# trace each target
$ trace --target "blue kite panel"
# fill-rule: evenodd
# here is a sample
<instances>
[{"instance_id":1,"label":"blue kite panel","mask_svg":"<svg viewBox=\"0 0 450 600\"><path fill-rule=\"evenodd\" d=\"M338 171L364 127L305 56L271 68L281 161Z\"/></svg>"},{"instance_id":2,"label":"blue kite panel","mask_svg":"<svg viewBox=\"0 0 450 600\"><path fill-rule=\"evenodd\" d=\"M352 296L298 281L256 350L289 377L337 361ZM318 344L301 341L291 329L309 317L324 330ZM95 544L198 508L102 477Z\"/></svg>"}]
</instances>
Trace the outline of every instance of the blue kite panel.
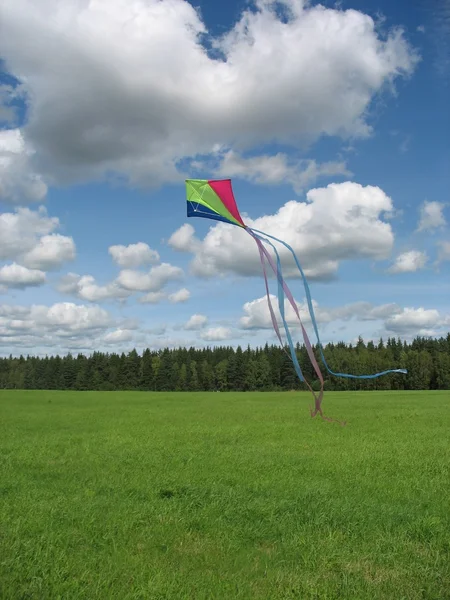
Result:
<instances>
[{"instance_id":1,"label":"blue kite panel","mask_svg":"<svg viewBox=\"0 0 450 600\"><path fill-rule=\"evenodd\" d=\"M187 217L196 217L210 219L224 222L226 223L236 225L233 223L227 218L222 216L205 206L204 205L189 201L187 201Z\"/></svg>"}]
</instances>

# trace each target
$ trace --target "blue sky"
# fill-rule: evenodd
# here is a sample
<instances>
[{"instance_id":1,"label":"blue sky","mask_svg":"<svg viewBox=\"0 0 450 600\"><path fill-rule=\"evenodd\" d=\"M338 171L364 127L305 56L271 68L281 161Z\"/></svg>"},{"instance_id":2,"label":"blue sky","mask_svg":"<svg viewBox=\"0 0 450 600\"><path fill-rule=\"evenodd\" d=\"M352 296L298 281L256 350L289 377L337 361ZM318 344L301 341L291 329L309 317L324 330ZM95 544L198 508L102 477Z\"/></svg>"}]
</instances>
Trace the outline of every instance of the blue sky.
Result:
<instances>
[{"instance_id":1,"label":"blue sky","mask_svg":"<svg viewBox=\"0 0 450 600\"><path fill-rule=\"evenodd\" d=\"M98 347L116 351L183 344L253 344L273 341L257 250L244 231L201 219L186 219L184 177L231 178L240 212L257 225L293 245L309 277L323 339L353 341L360 333L367 339L390 336L441 335L450 330L450 207L448 189L450 167L449 60L450 7L448 0L426 3L345 1L304 4L298 0L220 3L209 1L191 4L182 0L140 1L132 8L121 0L85 2L46 0L37 7L26 0L4 2L4 37L0 42L3 70L0 86L0 353L89 351ZM288 280L308 324L300 281L294 277Z\"/></svg>"}]
</instances>

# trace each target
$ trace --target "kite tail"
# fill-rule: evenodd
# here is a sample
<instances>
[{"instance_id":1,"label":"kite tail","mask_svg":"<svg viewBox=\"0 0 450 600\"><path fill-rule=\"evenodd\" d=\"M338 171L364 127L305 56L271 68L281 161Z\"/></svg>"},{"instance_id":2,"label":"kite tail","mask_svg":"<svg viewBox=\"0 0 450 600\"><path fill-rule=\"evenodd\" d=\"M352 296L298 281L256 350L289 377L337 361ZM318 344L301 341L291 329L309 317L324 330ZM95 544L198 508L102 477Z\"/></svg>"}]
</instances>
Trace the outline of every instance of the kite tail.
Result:
<instances>
[{"instance_id":1,"label":"kite tail","mask_svg":"<svg viewBox=\"0 0 450 600\"><path fill-rule=\"evenodd\" d=\"M336 421L324 415L321 406L324 393L324 380L319 366L316 359L306 331L303 325L298 309L297 305L282 275L281 261L276 247L268 240L263 238L249 230L250 235L253 237L258 247L265 281L266 291L272 322L278 338L284 348L276 319L270 299L268 282L265 264L265 259L267 260L278 281L278 304L290 350L290 356L299 379L306 384L314 399L315 403L314 410L310 409L312 418L318 414L325 420L330 421ZM304 341L307 352L320 383L320 392L316 394L302 372L297 357L290 332L286 321L284 301L286 295L300 323L301 328ZM273 248L277 259L277 264L275 265L271 256L264 246L262 242L265 242Z\"/></svg>"},{"instance_id":2,"label":"kite tail","mask_svg":"<svg viewBox=\"0 0 450 600\"><path fill-rule=\"evenodd\" d=\"M268 301L269 310L273 326L279 341L284 350L284 345L279 328L275 315L270 297L269 287L265 261L265 250L260 241L253 236L257 244L259 252L265 283L267 301ZM302 382L304 379L300 369L299 364L298 366L299 371L298 374Z\"/></svg>"},{"instance_id":3,"label":"kite tail","mask_svg":"<svg viewBox=\"0 0 450 600\"><path fill-rule=\"evenodd\" d=\"M356 379L374 379L387 374L394 373L408 374L406 369L390 369L378 373L366 375L357 375L335 372L330 369L324 355L322 343L320 339L309 286L302 268L294 251L289 244L269 234L255 229L247 228L248 231L257 234L261 234L280 243L290 251L294 259L301 276L303 283L309 311L312 323L317 339L319 352L324 365L327 370L332 376Z\"/></svg>"}]
</instances>

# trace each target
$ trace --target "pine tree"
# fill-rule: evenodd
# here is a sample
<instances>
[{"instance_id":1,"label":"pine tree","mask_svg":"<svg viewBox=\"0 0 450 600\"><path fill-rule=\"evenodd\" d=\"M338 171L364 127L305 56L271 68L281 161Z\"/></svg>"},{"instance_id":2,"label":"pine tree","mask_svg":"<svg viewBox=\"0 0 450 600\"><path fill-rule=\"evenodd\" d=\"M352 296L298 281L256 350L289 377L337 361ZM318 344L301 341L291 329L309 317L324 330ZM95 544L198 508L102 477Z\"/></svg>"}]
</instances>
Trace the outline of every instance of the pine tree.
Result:
<instances>
[{"instance_id":1,"label":"pine tree","mask_svg":"<svg viewBox=\"0 0 450 600\"><path fill-rule=\"evenodd\" d=\"M245 391L255 391L258 387L258 364L256 360L250 357L247 362L247 366L244 387Z\"/></svg>"},{"instance_id":2,"label":"pine tree","mask_svg":"<svg viewBox=\"0 0 450 600\"><path fill-rule=\"evenodd\" d=\"M146 349L143 353L141 365L140 389L148 391L154 389L154 377L152 360L152 356L150 350Z\"/></svg>"},{"instance_id":3,"label":"pine tree","mask_svg":"<svg viewBox=\"0 0 450 600\"><path fill-rule=\"evenodd\" d=\"M75 361L70 353L65 357L62 362L60 379L60 383L61 389L65 389L67 390L74 389L75 385L76 377L76 365Z\"/></svg>"},{"instance_id":4,"label":"pine tree","mask_svg":"<svg viewBox=\"0 0 450 600\"><path fill-rule=\"evenodd\" d=\"M127 384L128 389L134 390L139 388L140 380L141 360L136 350L134 349L130 351L126 358L125 365L125 370L126 372L125 377Z\"/></svg>"},{"instance_id":5,"label":"pine tree","mask_svg":"<svg viewBox=\"0 0 450 600\"><path fill-rule=\"evenodd\" d=\"M155 379L156 387L156 391L169 391L175 387L172 384L171 378L172 376L172 356L169 350L165 349L160 356L159 368Z\"/></svg>"},{"instance_id":6,"label":"pine tree","mask_svg":"<svg viewBox=\"0 0 450 600\"><path fill-rule=\"evenodd\" d=\"M188 388L188 383L187 368L186 363L183 362L180 368L179 374L178 385L178 391L186 391Z\"/></svg>"},{"instance_id":7,"label":"pine tree","mask_svg":"<svg viewBox=\"0 0 450 600\"><path fill-rule=\"evenodd\" d=\"M271 389L272 385L271 378L271 373L269 359L266 352L261 352L258 357L256 368L256 389L263 391Z\"/></svg>"},{"instance_id":8,"label":"pine tree","mask_svg":"<svg viewBox=\"0 0 450 600\"><path fill-rule=\"evenodd\" d=\"M205 391L211 391L214 387L214 375L213 370L211 366L206 359L202 361L201 370L201 388Z\"/></svg>"},{"instance_id":9,"label":"pine tree","mask_svg":"<svg viewBox=\"0 0 450 600\"><path fill-rule=\"evenodd\" d=\"M228 370L228 360L224 359L219 362L216 366L214 371L216 388L221 391L227 390L228 386L228 380L227 376Z\"/></svg>"},{"instance_id":10,"label":"pine tree","mask_svg":"<svg viewBox=\"0 0 450 600\"><path fill-rule=\"evenodd\" d=\"M199 389L199 381L196 361L192 360L190 364L189 390L194 391L198 391Z\"/></svg>"},{"instance_id":11,"label":"pine tree","mask_svg":"<svg viewBox=\"0 0 450 600\"><path fill-rule=\"evenodd\" d=\"M296 375L293 364L290 357L286 354L283 354L283 357L281 365L280 377L280 381L281 387L285 390L290 390L294 389L295 385Z\"/></svg>"}]
</instances>

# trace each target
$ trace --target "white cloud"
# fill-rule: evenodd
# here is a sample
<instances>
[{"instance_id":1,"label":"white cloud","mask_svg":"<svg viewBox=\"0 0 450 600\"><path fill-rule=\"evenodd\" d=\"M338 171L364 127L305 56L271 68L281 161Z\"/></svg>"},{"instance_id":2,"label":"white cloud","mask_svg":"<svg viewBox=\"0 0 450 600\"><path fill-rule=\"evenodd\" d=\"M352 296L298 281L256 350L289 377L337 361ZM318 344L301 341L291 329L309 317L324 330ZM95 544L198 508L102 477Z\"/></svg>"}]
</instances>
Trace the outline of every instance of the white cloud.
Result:
<instances>
[{"instance_id":1,"label":"white cloud","mask_svg":"<svg viewBox=\"0 0 450 600\"><path fill-rule=\"evenodd\" d=\"M244 329L268 329L272 327L272 322L266 296L248 302L243 305L244 316L240 320L240 326ZM290 324L299 324L293 309L287 300L285 302L285 315L286 321ZM270 297L278 323L282 322L278 307L278 302L276 296L270 293ZM309 320L307 309L297 302L297 305L303 322L308 322ZM318 323L323 320L321 315L317 312L317 303L314 307Z\"/></svg>"},{"instance_id":2,"label":"white cloud","mask_svg":"<svg viewBox=\"0 0 450 600\"><path fill-rule=\"evenodd\" d=\"M48 217L46 210L42 207L35 211L23 207L11 212L0 213L0 261L12 261L13 264L1 266L1 279L0 286L21 288L43 284L46 280L44 271L59 268L64 262L75 259L76 250L73 238L54 233L52 232L60 226L59 219Z\"/></svg>"},{"instance_id":3,"label":"white cloud","mask_svg":"<svg viewBox=\"0 0 450 600\"><path fill-rule=\"evenodd\" d=\"M22 261L25 266L35 269L51 270L60 267L63 263L74 260L76 256L76 248L72 237L65 236L58 234L44 235L38 242L34 248L24 254Z\"/></svg>"},{"instance_id":4,"label":"white cloud","mask_svg":"<svg viewBox=\"0 0 450 600\"><path fill-rule=\"evenodd\" d=\"M420 209L420 217L418 227L418 231L432 230L446 225L446 220L443 211L445 207L445 204L434 201L425 201Z\"/></svg>"},{"instance_id":5,"label":"white cloud","mask_svg":"<svg viewBox=\"0 0 450 600\"><path fill-rule=\"evenodd\" d=\"M45 209L42 207L37 211L33 211L27 208L18 208L15 212L9 213L0 213L0 260L14 259L20 262L20 256L32 251L39 243L41 237L49 234L59 227L59 220L54 217L48 217Z\"/></svg>"},{"instance_id":6,"label":"white cloud","mask_svg":"<svg viewBox=\"0 0 450 600\"><path fill-rule=\"evenodd\" d=\"M173 293L168 296L169 302L174 303L172 304L182 303L186 302L190 297L191 295L190 291L185 288L183 288Z\"/></svg>"},{"instance_id":7,"label":"white cloud","mask_svg":"<svg viewBox=\"0 0 450 600\"><path fill-rule=\"evenodd\" d=\"M389 273L394 274L415 272L424 268L427 262L428 258L425 252L414 250L407 251L399 255L395 260L393 265L388 270Z\"/></svg>"},{"instance_id":8,"label":"white cloud","mask_svg":"<svg viewBox=\"0 0 450 600\"><path fill-rule=\"evenodd\" d=\"M200 334L201 339L205 341L223 341L232 338L232 333L231 329L222 326L216 327L210 328Z\"/></svg>"},{"instance_id":9,"label":"white cloud","mask_svg":"<svg viewBox=\"0 0 450 600\"><path fill-rule=\"evenodd\" d=\"M295 191L299 193L322 177L343 176L349 177L353 174L347 169L345 162L332 161L323 163L318 163L314 160L303 159L299 160L293 160L284 153L278 153L274 155L260 155L246 158L232 150L228 150L217 155L221 164L213 170L217 176L230 178L237 177L259 184L271 185L278 184L291 184ZM200 161L193 164L200 168L204 165Z\"/></svg>"},{"instance_id":10,"label":"white cloud","mask_svg":"<svg viewBox=\"0 0 450 600\"><path fill-rule=\"evenodd\" d=\"M38 336L50 332L56 336L71 334L77 334L106 328L112 325L112 320L109 314L103 309L97 306L86 306L65 302L55 304L51 306L39 305L26 306L0 305L0 325L5 335L5 329L10 329Z\"/></svg>"},{"instance_id":11,"label":"white cloud","mask_svg":"<svg viewBox=\"0 0 450 600\"><path fill-rule=\"evenodd\" d=\"M322 338L325 332L330 332L329 326L336 325L340 322L354 322L362 330L363 324L371 321L379 323L378 330L378 336L395 334L407 338L414 337L418 335L434 335L445 332L445 328L450 325L450 315L445 315L434 309L414 308L404 308L395 303L382 305L374 305L368 302L359 302L331 308L320 306L313 300L314 311L319 328L319 334L322 325ZM273 327L266 296L244 303L243 310L244 314L240 320L240 327L247 330L272 330ZM285 300L285 308L286 320L289 326L295 328L299 327L299 322L290 304ZM306 326L310 326L311 321L306 302L302 303L296 302L302 321ZM284 334L276 297L272 295L271 298L276 318L279 324L281 333ZM311 333L311 340L315 339L315 334Z\"/></svg>"},{"instance_id":12,"label":"white cloud","mask_svg":"<svg viewBox=\"0 0 450 600\"><path fill-rule=\"evenodd\" d=\"M6 130L0 130L0 200L16 204L26 204L30 202L42 201L45 197L47 193L47 187L40 175L34 172L30 162L33 153L30 149L30 146L26 143L20 130L16 129L8 129Z\"/></svg>"},{"instance_id":13,"label":"white cloud","mask_svg":"<svg viewBox=\"0 0 450 600\"><path fill-rule=\"evenodd\" d=\"M122 268L134 268L148 264L155 264L160 262L160 257L157 251L150 248L147 243L139 242L137 243L126 246L122 245L112 245L108 250L114 261Z\"/></svg>"},{"instance_id":14,"label":"white cloud","mask_svg":"<svg viewBox=\"0 0 450 600\"><path fill-rule=\"evenodd\" d=\"M113 331L106 334L103 338L103 342L107 344L114 344L114 345L119 343L131 341L133 339L133 335L131 331L122 329L118 329Z\"/></svg>"},{"instance_id":15,"label":"white cloud","mask_svg":"<svg viewBox=\"0 0 450 600\"><path fill-rule=\"evenodd\" d=\"M199 314L193 314L189 319L184 326L185 331L186 330L198 330L205 326L208 321L208 319L205 315Z\"/></svg>"},{"instance_id":16,"label":"white cloud","mask_svg":"<svg viewBox=\"0 0 450 600\"><path fill-rule=\"evenodd\" d=\"M172 234L168 241L168 243L173 249L184 252L190 252L194 253L201 250L202 246L201 242L195 238L195 231L193 226L189 223L185 223L177 230Z\"/></svg>"},{"instance_id":17,"label":"white cloud","mask_svg":"<svg viewBox=\"0 0 450 600\"><path fill-rule=\"evenodd\" d=\"M388 304L376 306L368 302L359 302L333 308L323 308L313 299L313 307L317 323L327 324L336 321L346 321L354 319L361 321L373 321L387 318L402 311L401 307L396 304ZM243 307L244 316L240 320L240 326L244 329L269 329L273 327L266 296L256 299L245 303ZM299 326L299 321L289 301L285 298L285 316L287 323L291 326ZM308 325L311 321L307 304L296 301L296 305L303 323ZM281 316L279 312L277 297L271 294L271 300L277 321L282 326Z\"/></svg>"},{"instance_id":18,"label":"white cloud","mask_svg":"<svg viewBox=\"0 0 450 600\"><path fill-rule=\"evenodd\" d=\"M0 286L3 286L7 288L11 288L22 289L28 287L33 287L43 285L46 281L46 274L42 271L33 269L29 269L13 262L12 264L6 265L0 268Z\"/></svg>"},{"instance_id":19,"label":"white cloud","mask_svg":"<svg viewBox=\"0 0 450 600\"><path fill-rule=\"evenodd\" d=\"M151 327L151 328L145 330L147 334L148 333L152 335L156 335L160 336L167 332L167 325L163 324L160 324L155 327Z\"/></svg>"},{"instance_id":20,"label":"white cloud","mask_svg":"<svg viewBox=\"0 0 450 600\"><path fill-rule=\"evenodd\" d=\"M183 275L183 270L168 263L164 263L152 268L147 274L139 271L126 269L120 272L116 282L125 289L130 291L151 292L156 292L160 290L170 281L179 280Z\"/></svg>"},{"instance_id":21,"label":"white cloud","mask_svg":"<svg viewBox=\"0 0 450 600\"><path fill-rule=\"evenodd\" d=\"M21 306L16 305L0 304L0 353L9 353L14 346L22 352L26 349L32 354L41 354L49 351L53 353L58 352L64 354L70 351L83 351L90 352L96 350L106 349L112 345L117 345L121 350L134 340L134 331L137 325L128 319L120 319L114 318L104 309L96 305L80 305L69 302L62 302L50 306L42 305Z\"/></svg>"},{"instance_id":22,"label":"white cloud","mask_svg":"<svg viewBox=\"0 0 450 600\"><path fill-rule=\"evenodd\" d=\"M37 326L44 324L53 328L60 328L78 332L82 331L100 329L110 324L111 319L108 313L102 308L97 306L92 307L66 302L55 304L48 308L44 306L33 306L31 309L31 316Z\"/></svg>"},{"instance_id":23,"label":"white cloud","mask_svg":"<svg viewBox=\"0 0 450 600\"><path fill-rule=\"evenodd\" d=\"M362 258L383 259L388 257L392 249L394 237L390 223L382 221L384 213L391 212L393 207L391 199L378 187L360 185L351 181L308 191L305 202L289 201L273 215L267 215L254 220L244 217L247 224L256 229L264 231L285 241L291 245L302 263L306 276L311 279L326 279L336 275L341 260ZM184 225L171 236L168 243L176 250L189 252L195 255L191 267L194 274L205 277L215 276L219 274L234 273L246 276L262 273L258 251L253 239L243 229L220 223L210 229L202 242L194 236L194 229L188 224ZM294 264L290 253L278 243L284 274L293 276L297 271L292 268Z\"/></svg>"},{"instance_id":24,"label":"white cloud","mask_svg":"<svg viewBox=\"0 0 450 600\"><path fill-rule=\"evenodd\" d=\"M450 260L450 242L442 241L437 245L439 246L438 261L443 261Z\"/></svg>"},{"instance_id":25,"label":"white cloud","mask_svg":"<svg viewBox=\"0 0 450 600\"><path fill-rule=\"evenodd\" d=\"M167 283L180 279L183 275L183 270L168 263L163 263L145 272L128 269L121 270L118 277L105 285L99 285L92 275L81 276L75 273L69 273L60 279L57 288L61 293L70 294L91 302L97 302L115 299L125 299L137 292L149 292L140 298L139 303L158 303L167 295L161 290ZM180 298L185 294L185 290L181 290ZM175 293L174 300L178 298Z\"/></svg>"},{"instance_id":26,"label":"white cloud","mask_svg":"<svg viewBox=\"0 0 450 600\"><path fill-rule=\"evenodd\" d=\"M21 80L31 108L23 134L28 147L38 150L33 160L41 172L60 181L97 177L116 171L133 181L153 185L180 177L175 166L181 158L209 154L216 145L244 149L275 141L300 147L323 136L364 137L370 134L369 109L372 99L396 80L412 73L418 60L398 28L383 33L370 16L354 10L340 10L307 4L300 0L283 0L283 5L289 16L286 22L277 14L276 3L260 0L244 11L232 29L219 38L208 37L219 58L210 57L201 42L209 34L196 9L184 0L98 0L94 2L64 1L4 0L2 7L2 34L0 52L11 72Z\"/></svg>"},{"instance_id":27,"label":"white cloud","mask_svg":"<svg viewBox=\"0 0 450 600\"><path fill-rule=\"evenodd\" d=\"M113 299L121 299L126 298L131 295L130 291L123 288L115 281L111 282L106 285L98 285L93 276L89 275L81 276L74 273L70 273L60 279L57 289L62 293L74 295L84 300L91 302L96 302Z\"/></svg>"},{"instance_id":28,"label":"white cloud","mask_svg":"<svg viewBox=\"0 0 450 600\"><path fill-rule=\"evenodd\" d=\"M439 329L450 325L450 316L445 316L435 309L427 309L421 308L406 308L400 313L394 315L385 321L385 326L387 330L403 336L412 335L421 335L425 336L430 335L435 335Z\"/></svg>"},{"instance_id":29,"label":"white cloud","mask_svg":"<svg viewBox=\"0 0 450 600\"><path fill-rule=\"evenodd\" d=\"M140 297L139 297L138 301L141 303L146 304L144 303L153 304L157 304L163 300L166 296L165 292L160 291L158 292L150 292Z\"/></svg>"}]
</instances>

